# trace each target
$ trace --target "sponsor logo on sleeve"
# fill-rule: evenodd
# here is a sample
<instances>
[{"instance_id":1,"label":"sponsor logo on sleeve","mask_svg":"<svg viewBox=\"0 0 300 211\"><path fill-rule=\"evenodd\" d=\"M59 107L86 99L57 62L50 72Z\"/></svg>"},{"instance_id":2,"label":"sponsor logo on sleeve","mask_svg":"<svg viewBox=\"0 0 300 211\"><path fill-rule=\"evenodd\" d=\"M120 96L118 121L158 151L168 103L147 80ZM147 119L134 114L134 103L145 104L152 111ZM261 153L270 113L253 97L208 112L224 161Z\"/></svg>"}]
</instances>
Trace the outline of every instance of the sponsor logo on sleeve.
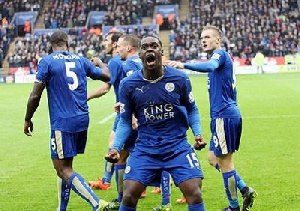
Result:
<instances>
[{"instance_id":1,"label":"sponsor logo on sleeve","mask_svg":"<svg viewBox=\"0 0 300 211\"><path fill-rule=\"evenodd\" d=\"M120 113L124 113L125 111L125 105L121 103L120 104Z\"/></svg>"},{"instance_id":2,"label":"sponsor logo on sleeve","mask_svg":"<svg viewBox=\"0 0 300 211\"><path fill-rule=\"evenodd\" d=\"M191 91L189 94L189 102L192 103L195 101L194 97Z\"/></svg>"},{"instance_id":3,"label":"sponsor logo on sleeve","mask_svg":"<svg viewBox=\"0 0 300 211\"><path fill-rule=\"evenodd\" d=\"M219 60L221 55L217 53L214 53L211 58L214 59Z\"/></svg>"}]
</instances>

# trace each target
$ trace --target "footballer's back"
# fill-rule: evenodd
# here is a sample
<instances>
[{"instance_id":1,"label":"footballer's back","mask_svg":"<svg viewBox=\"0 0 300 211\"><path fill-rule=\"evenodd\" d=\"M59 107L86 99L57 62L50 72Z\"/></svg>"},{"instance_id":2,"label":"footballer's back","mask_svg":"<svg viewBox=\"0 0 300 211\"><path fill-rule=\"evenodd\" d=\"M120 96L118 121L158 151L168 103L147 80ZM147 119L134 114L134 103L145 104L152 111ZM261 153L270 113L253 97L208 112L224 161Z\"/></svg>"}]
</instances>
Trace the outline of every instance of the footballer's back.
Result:
<instances>
[{"instance_id":1,"label":"footballer's back","mask_svg":"<svg viewBox=\"0 0 300 211\"><path fill-rule=\"evenodd\" d=\"M38 72L36 77L37 81L44 82L46 85L48 97L49 111L50 119L52 128L64 131L77 132L73 130L80 130L82 129L70 127L69 120L75 117L79 119L81 115L84 119L88 115L87 96L87 81L86 76L89 76L93 78L97 78L101 75L100 70L97 74L96 68L87 59L68 52L55 52L43 58L38 65Z\"/></svg>"}]
</instances>

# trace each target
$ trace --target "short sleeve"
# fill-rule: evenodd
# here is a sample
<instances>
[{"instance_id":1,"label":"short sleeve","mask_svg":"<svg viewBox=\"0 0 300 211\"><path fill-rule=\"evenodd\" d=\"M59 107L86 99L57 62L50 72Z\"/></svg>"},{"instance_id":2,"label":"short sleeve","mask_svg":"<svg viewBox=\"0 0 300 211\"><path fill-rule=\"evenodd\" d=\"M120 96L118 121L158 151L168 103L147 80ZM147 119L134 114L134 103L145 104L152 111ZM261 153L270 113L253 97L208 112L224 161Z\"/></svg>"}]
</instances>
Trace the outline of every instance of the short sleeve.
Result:
<instances>
[{"instance_id":1,"label":"short sleeve","mask_svg":"<svg viewBox=\"0 0 300 211\"><path fill-rule=\"evenodd\" d=\"M109 60L108 66L109 72L110 70L111 78L109 82L108 82L109 84L114 85L118 77L118 72L120 64L119 64L116 62L112 60L110 62Z\"/></svg>"},{"instance_id":2,"label":"short sleeve","mask_svg":"<svg viewBox=\"0 0 300 211\"><path fill-rule=\"evenodd\" d=\"M46 83L49 79L49 66L46 60L44 58L42 59L41 59L38 65L37 70L36 78L36 82L41 82Z\"/></svg>"},{"instance_id":3,"label":"short sleeve","mask_svg":"<svg viewBox=\"0 0 300 211\"><path fill-rule=\"evenodd\" d=\"M121 118L130 119L132 118L132 114L133 112L131 104L130 96L130 92L128 88L128 86L126 82L126 78L125 80L122 80L120 85L119 94L120 97L119 102L121 103L120 112Z\"/></svg>"},{"instance_id":4,"label":"short sleeve","mask_svg":"<svg viewBox=\"0 0 300 211\"><path fill-rule=\"evenodd\" d=\"M212 55L210 59L211 60L217 61L219 64L219 66L223 65L225 61L225 57L224 53L226 53L222 50L215 50Z\"/></svg>"},{"instance_id":5,"label":"short sleeve","mask_svg":"<svg viewBox=\"0 0 300 211\"><path fill-rule=\"evenodd\" d=\"M181 103L189 110L195 106L195 99L193 95L192 90L191 82L188 76L184 75L186 76L182 79L183 85L182 83L181 96Z\"/></svg>"}]
</instances>

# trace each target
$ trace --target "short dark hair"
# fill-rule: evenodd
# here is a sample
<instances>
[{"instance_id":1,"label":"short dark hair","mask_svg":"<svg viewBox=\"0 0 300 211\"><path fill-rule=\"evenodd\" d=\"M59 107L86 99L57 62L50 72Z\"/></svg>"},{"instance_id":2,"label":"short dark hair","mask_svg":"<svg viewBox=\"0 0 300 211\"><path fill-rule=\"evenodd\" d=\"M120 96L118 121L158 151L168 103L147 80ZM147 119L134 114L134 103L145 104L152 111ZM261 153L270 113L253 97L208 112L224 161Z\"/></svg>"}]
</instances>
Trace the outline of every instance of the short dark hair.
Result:
<instances>
[{"instance_id":1,"label":"short dark hair","mask_svg":"<svg viewBox=\"0 0 300 211\"><path fill-rule=\"evenodd\" d=\"M68 41L68 34L66 32L62 31L56 31L51 35L50 40L51 45L61 46L66 45L66 44Z\"/></svg>"},{"instance_id":2,"label":"short dark hair","mask_svg":"<svg viewBox=\"0 0 300 211\"><path fill-rule=\"evenodd\" d=\"M112 43L115 42L117 42L119 39L123 34L122 32L109 32L108 35L112 35L111 38Z\"/></svg>"},{"instance_id":3,"label":"short dark hair","mask_svg":"<svg viewBox=\"0 0 300 211\"><path fill-rule=\"evenodd\" d=\"M162 48L162 43L160 39L158 39L160 38L154 35L148 34L150 35L145 35L141 38L140 43L140 47L141 45L141 41L144 39L148 37L151 37L156 39L160 42L159 43L161 46Z\"/></svg>"},{"instance_id":4,"label":"short dark hair","mask_svg":"<svg viewBox=\"0 0 300 211\"><path fill-rule=\"evenodd\" d=\"M127 34L129 35L122 35L121 37L124 41L129 43L132 47L139 48L140 40L137 36L132 34Z\"/></svg>"}]
</instances>

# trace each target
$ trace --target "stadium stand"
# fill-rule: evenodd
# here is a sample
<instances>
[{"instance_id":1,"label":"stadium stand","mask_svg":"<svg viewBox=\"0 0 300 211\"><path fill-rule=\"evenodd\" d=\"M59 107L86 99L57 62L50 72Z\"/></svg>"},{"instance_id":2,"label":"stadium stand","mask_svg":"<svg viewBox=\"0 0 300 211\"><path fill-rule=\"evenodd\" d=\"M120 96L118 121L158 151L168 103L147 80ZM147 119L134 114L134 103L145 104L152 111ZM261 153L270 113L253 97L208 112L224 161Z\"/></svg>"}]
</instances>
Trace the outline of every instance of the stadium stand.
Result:
<instances>
[{"instance_id":1,"label":"stadium stand","mask_svg":"<svg viewBox=\"0 0 300 211\"><path fill-rule=\"evenodd\" d=\"M172 24L172 29L169 37L170 45L169 53L171 59L183 60L200 59L206 56L201 53L200 42L200 33L202 28L208 24L215 25L221 28L225 36L223 46L236 57L241 58L245 58L254 57L258 49L262 49L265 56L284 56L294 51L299 51L300 43L300 18L298 5L296 0L286 0L246 1L204 0L190 0L190 14L188 17L174 20Z\"/></svg>"},{"instance_id":2,"label":"stadium stand","mask_svg":"<svg viewBox=\"0 0 300 211\"><path fill-rule=\"evenodd\" d=\"M101 49L102 36L110 30L118 30L139 35L150 34L159 34L156 25L151 25L151 20L156 21L155 8L163 7L179 8L172 17L163 17L168 23L167 30L159 32L165 48L165 52L169 58L183 61L207 58L200 47L200 30L207 24L217 25L221 28L225 36L223 45L235 58L253 58L259 48L265 56L279 56L289 58L290 55L300 51L300 23L299 6L296 0L276 0L256 1L252 0L244 2L236 0L232 1L218 0L165 0L147 1L133 0L129 1L121 0L53 0L24 0L0 0L1 21L0 32L0 67L7 62L11 68L26 67L34 72L37 58L48 53L46 42L53 30L62 29L67 30L70 35L71 49L82 56L100 56L105 62L108 58ZM20 27L24 31L25 18L21 18L24 23L19 26L15 23L19 14L25 11L29 12L23 14L38 14L31 22L30 33L24 34L25 37L14 37L19 35ZM37 26L51 31L38 31ZM35 25L35 19L44 25ZM147 25L142 25L143 19L147 20Z\"/></svg>"}]
</instances>

